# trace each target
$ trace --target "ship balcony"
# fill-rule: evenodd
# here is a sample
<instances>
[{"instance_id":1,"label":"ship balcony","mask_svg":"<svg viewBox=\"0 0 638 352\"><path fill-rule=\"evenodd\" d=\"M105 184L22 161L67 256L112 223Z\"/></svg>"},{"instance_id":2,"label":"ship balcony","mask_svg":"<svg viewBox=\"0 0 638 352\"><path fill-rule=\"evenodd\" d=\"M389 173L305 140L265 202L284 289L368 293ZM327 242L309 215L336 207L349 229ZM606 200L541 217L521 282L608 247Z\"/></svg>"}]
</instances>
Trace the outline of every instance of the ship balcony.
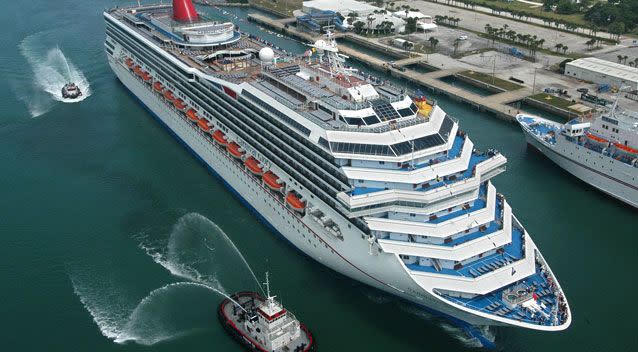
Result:
<instances>
[{"instance_id":1,"label":"ship balcony","mask_svg":"<svg viewBox=\"0 0 638 352\"><path fill-rule=\"evenodd\" d=\"M475 260L464 263L457 269L452 269L443 267L438 268L433 265L424 265L418 262L411 264L405 264L412 271L427 273L432 273L473 278L479 278L498 270L524 258L525 256L527 244L523 239L525 236L524 231L516 226L511 227L508 243L502 246L492 246L489 250L497 249L493 254L485 255Z\"/></svg>"},{"instance_id":2,"label":"ship balcony","mask_svg":"<svg viewBox=\"0 0 638 352\"><path fill-rule=\"evenodd\" d=\"M511 242L494 253L468 263L456 269L445 268L441 267L437 268L430 265L407 264L397 255L397 259L401 262L405 269L420 286L427 290L438 289L461 292L469 294L486 294L518 280L534 274L534 261L533 254L536 248L531 239L522 228L514 216L513 218Z\"/></svg>"},{"instance_id":3,"label":"ship balcony","mask_svg":"<svg viewBox=\"0 0 638 352\"><path fill-rule=\"evenodd\" d=\"M464 231L469 228L478 224L484 224L496 218L495 213L497 200L496 190L494 186L489 182L480 186L479 197L475 199L472 205L468 203L460 205L458 210L454 211L450 208L430 215L429 218L419 221L411 221L398 219L371 217L364 218L370 230L374 231L435 237L444 237Z\"/></svg>"},{"instance_id":4,"label":"ship balcony","mask_svg":"<svg viewBox=\"0 0 638 352\"><path fill-rule=\"evenodd\" d=\"M489 156L486 154L473 154L470 159L469 165L465 172L455 177L446 177L432 184L427 184L413 190L374 188L356 188L349 192L341 192L337 194L337 198L347 207L350 209L375 205L381 203L385 203L395 201L400 201L424 203L431 203L473 190L478 188L480 184L503 170L506 159L502 154L496 154Z\"/></svg>"},{"instance_id":5,"label":"ship balcony","mask_svg":"<svg viewBox=\"0 0 638 352\"><path fill-rule=\"evenodd\" d=\"M502 201L497 202L493 216L493 220L486 224L480 226L472 225L476 230L465 235L463 230L454 235L461 235L454 238L450 235L446 240L439 244L430 244L410 241L418 236L404 236L409 239L406 241L394 239L379 239L378 242L383 251L390 253L458 262L466 261L485 253L507 245L513 241L512 222L512 215L511 208L506 202ZM476 262L469 262L467 272L471 276L479 277L480 273L473 268ZM512 262L517 258L522 258L518 252L511 256ZM491 264L485 267L491 270L496 264ZM497 253L495 260L501 255ZM506 262L505 258L500 261Z\"/></svg>"},{"instance_id":6,"label":"ship balcony","mask_svg":"<svg viewBox=\"0 0 638 352\"><path fill-rule=\"evenodd\" d=\"M403 163L401 169L389 169L354 167L343 167L342 170L349 179L356 180L363 180L377 182L386 182L412 184L417 184L429 181L434 179L439 175L449 175L459 173L467 169L470 163L473 152L474 144L469 138L460 136L455 136L452 148L448 150L447 154L436 158L430 159L426 162L414 165L414 169L409 163ZM358 187L358 192L364 192L362 187ZM368 188L371 190L380 190L377 188Z\"/></svg>"},{"instance_id":7,"label":"ship balcony","mask_svg":"<svg viewBox=\"0 0 638 352\"><path fill-rule=\"evenodd\" d=\"M571 312L561 289L548 267L537 259L535 266L535 270L532 274L486 294L478 295L470 295L466 297L463 293L435 289L434 292L445 301L469 311L501 322L543 330L562 330L568 327L571 322Z\"/></svg>"}]
</instances>

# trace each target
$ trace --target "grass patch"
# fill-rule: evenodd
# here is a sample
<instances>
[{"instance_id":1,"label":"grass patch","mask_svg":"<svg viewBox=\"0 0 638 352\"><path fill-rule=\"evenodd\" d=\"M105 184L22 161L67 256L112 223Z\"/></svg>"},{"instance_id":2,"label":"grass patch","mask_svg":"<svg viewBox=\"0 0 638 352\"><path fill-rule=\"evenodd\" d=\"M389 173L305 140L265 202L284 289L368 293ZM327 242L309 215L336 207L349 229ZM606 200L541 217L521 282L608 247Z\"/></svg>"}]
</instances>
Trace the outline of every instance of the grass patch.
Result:
<instances>
[{"instance_id":1,"label":"grass patch","mask_svg":"<svg viewBox=\"0 0 638 352\"><path fill-rule=\"evenodd\" d=\"M510 91L519 89L524 87L520 85L491 75L486 73L468 70L458 73L458 75L475 80L498 87L506 91Z\"/></svg>"},{"instance_id":2,"label":"grass patch","mask_svg":"<svg viewBox=\"0 0 638 352\"><path fill-rule=\"evenodd\" d=\"M538 93L527 98L540 102L548 104L558 108L579 114L581 112L568 108L576 103L569 100L545 93Z\"/></svg>"}]
</instances>

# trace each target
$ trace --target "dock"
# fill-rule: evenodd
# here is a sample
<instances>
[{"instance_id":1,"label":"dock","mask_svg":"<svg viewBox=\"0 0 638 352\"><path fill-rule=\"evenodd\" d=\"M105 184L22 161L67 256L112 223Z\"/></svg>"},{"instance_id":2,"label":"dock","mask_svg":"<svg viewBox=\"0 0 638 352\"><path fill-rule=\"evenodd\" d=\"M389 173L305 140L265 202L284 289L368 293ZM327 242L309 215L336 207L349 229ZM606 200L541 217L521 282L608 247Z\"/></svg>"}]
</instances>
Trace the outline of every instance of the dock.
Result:
<instances>
[{"instance_id":1,"label":"dock","mask_svg":"<svg viewBox=\"0 0 638 352\"><path fill-rule=\"evenodd\" d=\"M371 41L364 37L351 33L336 33L334 37L343 39L339 44L340 52L373 68L390 74L391 76L406 80L416 85L421 86L434 93L446 95L451 98L468 104L480 111L489 112L500 118L510 121L514 121L519 111L509 104L523 100L532 94L531 89L524 87L514 90L497 93L486 96L480 95L441 80L443 77L454 76L465 69L458 68L446 69L425 73L421 73L406 66L418 64L427 64L426 56L421 54L409 53L403 50L379 43ZM248 19L298 39L309 42L313 42L321 38L321 35L298 30L293 26L288 26L295 19L273 19L257 14L249 14ZM398 59L391 64L373 55L365 53L349 44L349 41L384 53Z\"/></svg>"}]
</instances>

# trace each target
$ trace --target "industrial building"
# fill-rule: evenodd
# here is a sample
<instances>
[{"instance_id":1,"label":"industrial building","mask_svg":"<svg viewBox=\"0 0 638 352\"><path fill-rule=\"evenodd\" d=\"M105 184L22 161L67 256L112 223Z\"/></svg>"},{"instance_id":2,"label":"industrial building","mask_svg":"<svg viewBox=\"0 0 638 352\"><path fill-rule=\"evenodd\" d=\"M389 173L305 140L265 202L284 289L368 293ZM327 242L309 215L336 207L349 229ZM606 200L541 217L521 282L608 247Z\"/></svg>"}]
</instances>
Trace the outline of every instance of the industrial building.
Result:
<instances>
[{"instance_id":1,"label":"industrial building","mask_svg":"<svg viewBox=\"0 0 638 352\"><path fill-rule=\"evenodd\" d=\"M315 0L311 1L303 1L303 12L309 14L315 12L325 11L328 10L340 13L344 16L351 12L356 12L359 16L364 17L374 13L374 12L382 9L380 8L361 1L351 0Z\"/></svg>"},{"instance_id":2,"label":"industrial building","mask_svg":"<svg viewBox=\"0 0 638 352\"><path fill-rule=\"evenodd\" d=\"M624 87L628 90L638 90L638 68L636 68L596 58L584 58L568 62L565 67L565 75L585 81L592 82L598 84L606 84L612 87L619 88Z\"/></svg>"}]
</instances>

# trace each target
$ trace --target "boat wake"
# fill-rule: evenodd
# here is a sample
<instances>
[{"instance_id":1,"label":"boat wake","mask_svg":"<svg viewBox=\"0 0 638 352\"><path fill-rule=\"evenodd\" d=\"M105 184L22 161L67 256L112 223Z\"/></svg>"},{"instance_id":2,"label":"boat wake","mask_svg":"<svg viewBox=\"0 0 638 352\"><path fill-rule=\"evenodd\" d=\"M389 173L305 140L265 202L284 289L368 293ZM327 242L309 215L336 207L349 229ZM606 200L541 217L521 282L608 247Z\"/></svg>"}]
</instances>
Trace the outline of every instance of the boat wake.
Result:
<instances>
[{"instance_id":1,"label":"boat wake","mask_svg":"<svg viewBox=\"0 0 638 352\"><path fill-rule=\"evenodd\" d=\"M157 231L148 229L133 237L139 241L139 246L155 261L175 276L185 280L167 284L150 292L142 299L135 299L132 286L111 278L114 274L99 275L82 265L82 270L67 269L75 293L104 336L117 343L134 342L143 345L151 345L208 329L215 313L215 308L220 296L229 298L224 287L237 286L236 291L249 287L240 281L257 281L249 266L234 244L216 224L200 214L188 213L178 220L167 235L158 235Z\"/></svg>"},{"instance_id":2,"label":"boat wake","mask_svg":"<svg viewBox=\"0 0 638 352\"><path fill-rule=\"evenodd\" d=\"M450 336L458 341L466 347L473 348L493 347L496 336L494 328L489 326L471 326L472 332L469 331L468 328L453 324L447 320L436 316L422 309L410 304L405 303L401 303L400 308L406 312L428 321L434 322ZM480 333L480 337L474 336Z\"/></svg>"},{"instance_id":3,"label":"boat wake","mask_svg":"<svg viewBox=\"0 0 638 352\"><path fill-rule=\"evenodd\" d=\"M84 75L64 54L60 48L56 46L52 47L45 44L46 32L40 32L25 38L19 45L20 52L31 66L32 80L27 87L23 81L20 85L20 92L19 97L26 103L32 117L37 117L49 111L54 105L56 101L68 103L82 101L91 95L90 84ZM70 82L76 83L83 95L75 99L64 99L61 90L64 85Z\"/></svg>"}]
</instances>

